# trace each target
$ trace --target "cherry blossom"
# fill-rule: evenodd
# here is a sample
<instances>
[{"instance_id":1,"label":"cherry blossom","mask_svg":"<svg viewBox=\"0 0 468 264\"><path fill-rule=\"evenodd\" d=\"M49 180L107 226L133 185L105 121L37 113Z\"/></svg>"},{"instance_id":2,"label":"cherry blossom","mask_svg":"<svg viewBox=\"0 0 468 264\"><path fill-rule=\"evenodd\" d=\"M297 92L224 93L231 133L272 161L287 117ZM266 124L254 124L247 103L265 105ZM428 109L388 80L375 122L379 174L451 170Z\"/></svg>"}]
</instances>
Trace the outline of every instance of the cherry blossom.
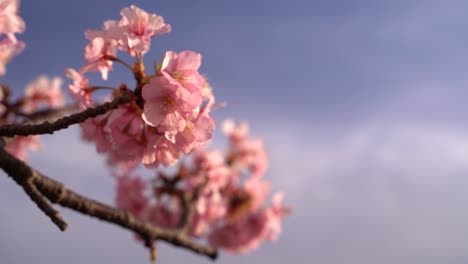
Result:
<instances>
[{"instance_id":1,"label":"cherry blossom","mask_svg":"<svg viewBox=\"0 0 468 264\"><path fill-rule=\"evenodd\" d=\"M113 61L107 58L116 56L116 46L111 42L107 41L101 37L97 37L92 39L90 44L85 47L85 57L87 64L83 67L88 71L97 71L101 72L102 79L107 80L108 78L108 73L112 68Z\"/></svg>"},{"instance_id":2,"label":"cherry blossom","mask_svg":"<svg viewBox=\"0 0 468 264\"><path fill-rule=\"evenodd\" d=\"M133 5L128 8L123 8L121 12L122 18L119 22L119 25L125 29L124 33L126 37L126 42L131 53L136 52L144 54L149 50L150 43L150 39L162 34L167 33L171 31L171 26L165 23L163 17L155 14L149 14L143 10Z\"/></svg>"},{"instance_id":3,"label":"cherry blossom","mask_svg":"<svg viewBox=\"0 0 468 264\"><path fill-rule=\"evenodd\" d=\"M17 41L14 33L23 33L25 30L25 24L22 18L18 16L19 0L0 0L0 34L6 34L9 39L14 43Z\"/></svg>"},{"instance_id":4,"label":"cherry blossom","mask_svg":"<svg viewBox=\"0 0 468 264\"><path fill-rule=\"evenodd\" d=\"M64 70L65 75L73 81L73 84L68 85L68 88L73 99L79 104L82 109L85 109L93 105L93 102L91 96L91 91L88 87L89 79L85 78L82 72L77 72L76 70L69 68Z\"/></svg>"},{"instance_id":5,"label":"cherry blossom","mask_svg":"<svg viewBox=\"0 0 468 264\"><path fill-rule=\"evenodd\" d=\"M8 39L3 39L0 43L0 76L4 75L6 72L6 65L13 57L17 55L23 50L25 46L24 42L19 41L13 42L12 40Z\"/></svg>"},{"instance_id":6,"label":"cherry blossom","mask_svg":"<svg viewBox=\"0 0 468 264\"><path fill-rule=\"evenodd\" d=\"M135 216L141 219L148 219L149 215L149 203L147 198L144 193L147 188L147 184L141 177L137 176L122 175L116 177L117 185L117 191L116 204L121 208L125 209L131 213Z\"/></svg>"},{"instance_id":7,"label":"cherry blossom","mask_svg":"<svg viewBox=\"0 0 468 264\"><path fill-rule=\"evenodd\" d=\"M39 76L28 84L25 89L25 96L23 100L22 109L24 112L29 113L38 109L39 106L42 105L52 108L56 108L64 105L64 96L62 92L61 88L63 81L61 78L57 77L50 79L44 75Z\"/></svg>"}]
</instances>

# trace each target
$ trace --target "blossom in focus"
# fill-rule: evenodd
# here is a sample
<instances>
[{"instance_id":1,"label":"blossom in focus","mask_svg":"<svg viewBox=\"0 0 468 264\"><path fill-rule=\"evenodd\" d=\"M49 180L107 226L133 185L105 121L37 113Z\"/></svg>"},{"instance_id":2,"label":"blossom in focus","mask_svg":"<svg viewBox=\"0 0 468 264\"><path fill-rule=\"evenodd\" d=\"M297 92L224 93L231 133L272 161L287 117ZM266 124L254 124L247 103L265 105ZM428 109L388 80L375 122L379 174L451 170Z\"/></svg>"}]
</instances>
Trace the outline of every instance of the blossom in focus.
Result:
<instances>
[{"instance_id":1,"label":"blossom in focus","mask_svg":"<svg viewBox=\"0 0 468 264\"><path fill-rule=\"evenodd\" d=\"M163 17L155 14L150 14L132 4L129 8L123 8L121 12L122 18L119 22L120 27L124 28L125 39L130 53L136 52L144 54L149 50L150 43L150 39L162 34L167 33L171 31L171 26L165 23Z\"/></svg>"},{"instance_id":2,"label":"blossom in focus","mask_svg":"<svg viewBox=\"0 0 468 264\"><path fill-rule=\"evenodd\" d=\"M18 16L19 0L0 0L0 34L6 34L9 40L11 40L14 44L17 40L14 34L17 33L23 33L25 30L25 24L22 18Z\"/></svg>"},{"instance_id":3,"label":"blossom in focus","mask_svg":"<svg viewBox=\"0 0 468 264\"><path fill-rule=\"evenodd\" d=\"M62 92L61 88L63 81L61 78L57 77L50 79L44 75L39 76L28 84L25 89L25 95L23 99L22 110L27 113L30 113L37 110L40 105L44 105L51 108L55 108L60 107L64 105L64 96Z\"/></svg>"},{"instance_id":4,"label":"blossom in focus","mask_svg":"<svg viewBox=\"0 0 468 264\"><path fill-rule=\"evenodd\" d=\"M91 42L98 38L102 38L106 46L107 46L112 50L116 48L126 51L133 56L137 54L144 54L150 49L151 39L158 35L170 32L171 26L165 23L163 17L155 14L150 14L143 10L133 5L129 7L121 9L121 20L109 20L105 22L102 30L90 30L86 31L85 35Z\"/></svg>"},{"instance_id":5,"label":"blossom in focus","mask_svg":"<svg viewBox=\"0 0 468 264\"><path fill-rule=\"evenodd\" d=\"M194 96L187 90L178 84L163 76L156 76L151 78L149 83L144 86L142 90L142 96L145 101L145 103L142 116L146 123L154 127L161 126L165 132L176 133L182 131L185 127L186 122L184 117L189 114L201 104L201 97Z\"/></svg>"}]
</instances>

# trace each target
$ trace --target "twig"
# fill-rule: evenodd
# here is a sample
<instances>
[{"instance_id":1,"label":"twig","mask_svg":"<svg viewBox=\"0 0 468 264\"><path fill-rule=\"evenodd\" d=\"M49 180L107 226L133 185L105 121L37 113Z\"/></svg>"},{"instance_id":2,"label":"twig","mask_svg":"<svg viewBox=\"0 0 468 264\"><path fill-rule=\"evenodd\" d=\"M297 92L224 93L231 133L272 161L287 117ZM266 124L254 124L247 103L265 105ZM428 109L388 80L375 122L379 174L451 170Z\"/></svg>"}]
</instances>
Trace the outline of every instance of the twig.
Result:
<instances>
[{"instance_id":1,"label":"twig","mask_svg":"<svg viewBox=\"0 0 468 264\"><path fill-rule=\"evenodd\" d=\"M13 178L18 185L22 186L26 193L31 199L52 221L62 232L67 228L67 223L63 220L58 212L45 200L43 196L38 190L34 184L35 175L34 171L29 168L25 163L17 159L9 153L2 147L0 150L0 167L9 175Z\"/></svg>"},{"instance_id":2,"label":"twig","mask_svg":"<svg viewBox=\"0 0 468 264\"><path fill-rule=\"evenodd\" d=\"M127 91L113 100L96 107L87 109L75 114L61 118L51 123L47 121L40 124L9 124L0 126L0 136L10 137L17 136L22 136L46 134L52 134L56 131L67 128L74 124L80 123L90 118L98 116L118 107L123 104L131 102L135 97L132 92Z\"/></svg>"},{"instance_id":3,"label":"twig","mask_svg":"<svg viewBox=\"0 0 468 264\"><path fill-rule=\"evenodd\" d=\"M42 212L48 216L51 220L61 231L65 231L67 227L67 223L61 218L60 213L53 208L44 198L44 197L39 191L34 184L30 178L23 186L23 188L25 191L31 198L41 210Z\"/></svg>"}]
</instances>

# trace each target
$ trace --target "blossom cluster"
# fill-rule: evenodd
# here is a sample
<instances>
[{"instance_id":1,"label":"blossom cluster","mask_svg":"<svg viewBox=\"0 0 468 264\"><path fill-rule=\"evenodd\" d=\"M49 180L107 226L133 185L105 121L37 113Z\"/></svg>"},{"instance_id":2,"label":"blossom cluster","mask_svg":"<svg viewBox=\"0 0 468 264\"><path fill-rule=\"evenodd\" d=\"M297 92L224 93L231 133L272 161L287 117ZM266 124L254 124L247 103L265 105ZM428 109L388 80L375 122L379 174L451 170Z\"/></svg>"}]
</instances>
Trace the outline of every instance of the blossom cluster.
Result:
<instances>
[{"instance_id":1,"label":"blossom cluster","mask_svg":"<svg viewBox=\"0 0 468 264\"><path fill-rule=\"evenodd\" d=\"M256 249L261 242L276 239L281 230L281 218L290 210L282 205L283 193L274 193L272 204L267 207L262 206L269 195L271 184L263 178L268 162L263 143L259 138L249 138L246 124L228 121L223 124L224 131L229 140L229 148L225 156L220 150L211 150L197 149L191 156L190 162L181 165L176 175L169 176L161 173L150 183L138 176L126 174L117 177L117 204L137 217L164 228L175 229L185 228L188 235L198 238L206 238L211 245L235 253L241 253ZM193 214L186 215L187 206L192 206ZM192 204L188 204L185 197L190 197Z\"/></svg>"},{"instance_id":2,"label":"blossom cluster","mask_svg":"<svg viewBox=\"0 0 468 264\"><path fill-rule=\"evenodd\" d=\"M121 10L121 21L111 20L105 22L102 30L89 30L84 35L91 41L85 48L86 63L80 70L66 69L65 74L74 81L69 87L72 97L84 108L95 106L91 94L100 88L89 86L89 81L83 74L92 71L100 71L103 79L107 79L114 61L120 61L117 57L117 50L123 50L137 58L132 69L137 81L136 91L141 103L132 102L104 115L89 119L81 124L84 138L95 142L98 153L107 153L110 164L121 169L130 170L141 164L150 167L173 164L184 155L205 143L210 139L215 126L214 121L209 114L214 103L214 98L207 80L198 71L201 65L201 55L192 51L183 51L179 53L167 51L154 74L147 76L141 58L149 49L151 39L161 34L169 32L171 28L160 15L149 14L134 5ZM121 90L116 89L112 96L118 96Z\"/></svg>"}]
</instances>

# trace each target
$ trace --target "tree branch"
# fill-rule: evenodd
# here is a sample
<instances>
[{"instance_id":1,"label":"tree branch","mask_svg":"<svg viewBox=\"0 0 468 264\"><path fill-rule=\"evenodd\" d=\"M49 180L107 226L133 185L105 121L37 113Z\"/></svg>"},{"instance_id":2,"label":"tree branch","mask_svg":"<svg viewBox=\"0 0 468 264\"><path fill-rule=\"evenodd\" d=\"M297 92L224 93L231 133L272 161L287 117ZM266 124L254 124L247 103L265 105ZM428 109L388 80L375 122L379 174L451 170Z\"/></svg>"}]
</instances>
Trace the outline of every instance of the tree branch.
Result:
<instances>
[{"instance_id":1,"label":"tree branch","mask_svg":"<svg viewBox=\"0 0 468 264\"><path fill-rule=\"evenodd\" d=\"M6 151L2 146L0 149L0 166L9 176L14 175L13 180L19 185L23 188L26 193L31 199L52 221L62 232L67 228L67 223L63 220L58 212L45 200L43 196L35 186L33 181L35 177L34 171L29 168L25 163L17 159ZM1 142L3 146L5 143L2 139Z\"/></svg>"},{"instance_id":2,"label":"tree branch","mask_svg":"<svg viewBox=\"0 0 468 264\"><path fill-rule=\"evenodd\" d=\"M0 167L12 178L18 183L27 182L31 178L33 184L42 195L46 197L49 201L89 216L94 217L100 220L115 224L138 234L144 238L152 238L165 241L175 246L184 248L196 253L207 256L213 260L217 258L217 250L209 246L197 243L193 241L183 233L159 228L149 223L140 220L131 215L126 211L113 207L83 196L67 188L61 183L48 177L33 169L25 163L12 156L2 148L0 148Z\"/></svg>"},{"instance_id":3,"label":"tree branch","mask_svg":"<svg viewBox=\"0 0 468 264\"><path fill-rule=\"evenodd\" d=\"M10 137L19 136L24 136L46 134L52 134L56 131L67 128L74 124L80 123L90 118L98 116L118 107L123 104L131 102L135 97L133 93L129 91L124 91L124 93L113 100L96 107L87 109L69 116L61 118L51 123L47 121L40 124L9 124L0 126L0 136Z\"/></svg>"}]
</instances>

